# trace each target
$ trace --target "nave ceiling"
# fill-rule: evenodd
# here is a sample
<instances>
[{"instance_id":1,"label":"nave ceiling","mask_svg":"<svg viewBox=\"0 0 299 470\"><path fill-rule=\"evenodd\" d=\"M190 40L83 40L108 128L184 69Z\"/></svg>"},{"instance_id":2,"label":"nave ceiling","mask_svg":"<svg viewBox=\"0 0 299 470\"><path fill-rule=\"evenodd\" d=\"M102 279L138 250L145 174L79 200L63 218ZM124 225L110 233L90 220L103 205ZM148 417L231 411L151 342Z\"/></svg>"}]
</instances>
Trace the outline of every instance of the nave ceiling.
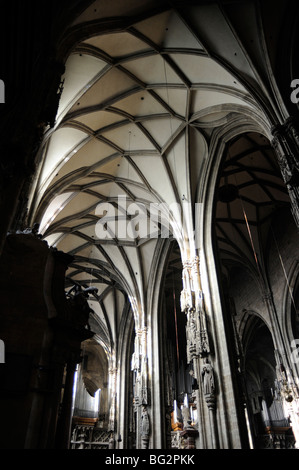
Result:
<instances>
[{"instance_id":1,"label":"nave ceiling","mask_svg":"<svg viewBox=\"0 0 299 470\"><path fill-rule=\"evenodd\" d=\"M131 226L125 207L118 204L120 196L128 205L135 203L143 204L149 216L150 204L154 203L187 207L184 228L174 215L171 225L171 236L177 239L183 260L194 250L188 239L192 239L195 223L192 207L202 201L206 173L214 146L223 129L230 129L247 124L252 131L263 133L260 142L253 132L255 172L240 173L244 187L253 187L262 172L265 189L260 197L253 191L254 204L248 203L253 210L249 217L256 219L268 214L257 215L258 208L265 212L272 197L285 203L287 198L281 184L277 179L277 169L264 157L268 150L271 123L281 120L286 113L282 104L274 99L275 84L273 76L280 25L277 19L283 19L284 2L277 2L270 12L277 20L271 24L271 37L264 1L256 10L251 2L224 2L220 5L213 2L124 1L94 2L75 20L67 37L75 39L66 59L63 90L54 128L48 128L38 156L42 162L31 199L31 221L40 223L40 231L49 244L75 257L67 273L69 287L74 282L98 287L98 295L89 302L94 311L100 339L109 354L115 346L120 328L124 328L129 315L126 294L130 300L137 328L143 326L147 313L147 297L159 256L162 241L157 238L143 237L119 237L112 220L108 222L109 238L98 238L96 226L104 212L99 210L99 202L114 205L116 217ZM231 244L231 236L227 232L227 219L236 228L242 215L240 206L233 215L227 205L215 218L220 243L225 246L224 252L235 258L239 240L244 244L245 224L233 234L239 238ZM249 137L239 141L238 156L248 147ZM236 172L227 173L222 182L236 177ZM244 162L235 155L239 170ZM247 241L245 249L251 251Z\"/></svg>"}]
</instances>

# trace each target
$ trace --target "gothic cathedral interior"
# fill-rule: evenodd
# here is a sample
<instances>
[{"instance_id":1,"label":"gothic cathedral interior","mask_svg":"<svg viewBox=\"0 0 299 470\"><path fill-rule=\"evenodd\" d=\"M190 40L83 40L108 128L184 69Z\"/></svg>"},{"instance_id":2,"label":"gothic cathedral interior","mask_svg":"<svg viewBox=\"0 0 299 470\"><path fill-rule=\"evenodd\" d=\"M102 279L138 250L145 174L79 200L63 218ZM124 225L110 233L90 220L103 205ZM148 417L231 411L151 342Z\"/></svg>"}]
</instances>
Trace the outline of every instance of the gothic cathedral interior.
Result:
<instances>
[{"instance_id":1,"label":"gothic cathedral interior","mask_svg":"<svg viewBox=\"0 0 299 470\"><path fill-rule=\"evenodd\" d=\"M299 60L299 3L295 0L116 0L14 1L1 3L1 46L0 277L0 385L1 449L219 449L299 449Z\"/></svg>"}]
</instances>

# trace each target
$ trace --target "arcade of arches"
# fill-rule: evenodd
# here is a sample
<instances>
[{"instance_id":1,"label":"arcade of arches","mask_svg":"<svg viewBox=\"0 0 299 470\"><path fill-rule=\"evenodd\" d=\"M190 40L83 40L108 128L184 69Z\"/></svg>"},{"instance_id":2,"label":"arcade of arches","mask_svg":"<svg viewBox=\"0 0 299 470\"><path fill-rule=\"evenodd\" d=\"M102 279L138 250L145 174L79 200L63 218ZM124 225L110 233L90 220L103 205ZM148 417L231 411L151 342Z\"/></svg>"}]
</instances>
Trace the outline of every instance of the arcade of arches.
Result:
<instances>
[{"instance_id":1,"label":"arcade of arches","mask_svg":"<svg viewBox=\"0 0 299 470\"><path fill-rule=\"evenodd\" d=\"M291 83L299 77L298 62L299 7L297 1L108 0L90 0L38 2L9 2L3 19L8 24L4 55L5 104L1 125L0 202L2 218L0 232L1 339L5 347L5 363L0 365L1 448L37 449L232 449L299 448L299 247L299 106L291 97Z\"/></svg>"}]
</instances>

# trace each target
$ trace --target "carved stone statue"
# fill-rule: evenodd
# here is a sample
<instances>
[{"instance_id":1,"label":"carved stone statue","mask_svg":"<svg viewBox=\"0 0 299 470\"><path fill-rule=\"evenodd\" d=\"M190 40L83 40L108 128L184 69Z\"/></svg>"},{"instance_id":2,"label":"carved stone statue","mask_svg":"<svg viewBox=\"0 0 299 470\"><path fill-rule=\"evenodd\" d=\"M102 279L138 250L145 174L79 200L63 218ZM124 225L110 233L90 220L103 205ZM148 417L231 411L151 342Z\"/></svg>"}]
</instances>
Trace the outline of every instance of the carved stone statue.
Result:
<instances>
[{"instance_id":1,"label":"carved stone statue","mask_svg":"<svg viewBox=\"0 0 299 470\"><path fill-rule=\"evenodd\" d=\"M212 365L208 362L208 359L206 359L202 370L202 379L203 391L204 395L213 395L215 392L215 384L214 373Z\"/></svg>"},{"instance_id":2,"label":"carved stone statue","mask_svg":"<svg viewBox=\"0 0 299 470\"><path fill-rule=\"evenodd\" d=\"M147 386L143 383L143 385L141 391L141 403L145 405L148 404L148 390Z\"/></svg>"},{"instance_id":3,"label":"carved stone statue","mask_svg":"<svg viewBox=\"0 0 299 470\"><path fill-rule=\"evenodd\" d=\"M139 354L140 353L134 352L132 356L131 365L131 370L134 371L139 371L140 369L140 358Z\"/></svg>"},{"instance_id":4,"label":"carved stone statue","mask_svg":"<svg viewBox=\"0 0 299 470\"><path fill-rule=\"evenodd\" d=\"M132 357L131 366L131 370L140 371L141 363L140 344L138 335L136 335L134 345L134 351Z\"/></svg>"},{"instance_id":5,"label":"carved stone statue","mask_svg":"<svg viewBox=\"0 0 299 470\"><path fill-rule=\"evenodd\" d=\"M201 328L198 343L198 351L199 355L201 355L209 353L210 351L208 336L207 332L205 329Z\"/></svg>"},{"instance_id":6,"label":"carved stone statue","mask_svg":"<svg viewBox=\"0 0 299 470\"><path fill-rule=\"evenodd\" d=\"M146 407L143 407L141 417L141 423L140 428L141 432L142 448L147 450L149 442L150 426L148 413Z\"/></svg>"},{"instance_id":7,"label":"carved stone statue","mask_svg":"<svg viewBox=\"0 0 299 470\"><path fill-rule=\"evenodd\" d=\"M190 363L195 356L196 358L197 346L197 329L196 320L194 314L195 313L191 310L190 309L187 315L186 335L187 343L187 362Z\"/></svg>"}]
</instances>

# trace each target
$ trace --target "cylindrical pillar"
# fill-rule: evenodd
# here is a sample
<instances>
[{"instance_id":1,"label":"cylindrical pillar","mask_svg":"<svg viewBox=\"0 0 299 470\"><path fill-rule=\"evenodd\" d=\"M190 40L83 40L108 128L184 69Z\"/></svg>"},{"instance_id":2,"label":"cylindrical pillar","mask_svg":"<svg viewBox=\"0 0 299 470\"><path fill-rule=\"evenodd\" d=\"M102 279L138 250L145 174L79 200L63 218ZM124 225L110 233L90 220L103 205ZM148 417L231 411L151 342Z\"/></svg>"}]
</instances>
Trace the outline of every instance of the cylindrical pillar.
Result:
<instances>
[{"instance_id":1,"label":"cylindrical pillar","mask_svg":"<svg viewBox=\"0 0 299 470\"><path fill-rule=\"evenodd\" d=\"M67 366L66 377L64 389L63 399L62 406L57 428L56 437L56 448L64 449L68 449L70 444L71 423L72 415L72 407L73 393L74 379L76 368L76 363L70 362Z\"/></svg>"}]
</instances>

